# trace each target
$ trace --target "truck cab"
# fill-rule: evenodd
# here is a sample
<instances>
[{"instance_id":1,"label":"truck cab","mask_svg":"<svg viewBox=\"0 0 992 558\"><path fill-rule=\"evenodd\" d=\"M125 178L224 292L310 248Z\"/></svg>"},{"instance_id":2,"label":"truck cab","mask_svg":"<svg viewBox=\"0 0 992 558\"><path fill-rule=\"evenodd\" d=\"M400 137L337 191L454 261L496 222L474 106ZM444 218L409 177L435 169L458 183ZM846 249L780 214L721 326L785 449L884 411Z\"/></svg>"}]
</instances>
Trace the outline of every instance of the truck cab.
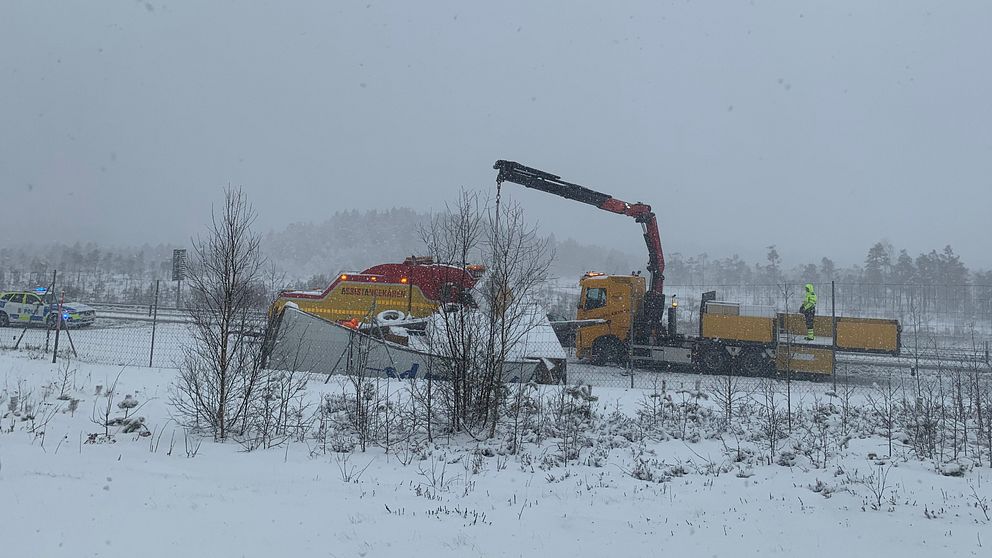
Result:
<instances>
[{"instance_id":1,"label":"truck cab","mask_svg":"<svg viewBox=\"0 0 992 558\"><path fill-rule=\"evenodd\" d=\"M646 288L645 278L638 275L608 275L596 272L587 272L580 280L580 299L576 316L578 321L589 321L579 326L576 335L576 357L590 359L593 363L624 362L627 352L627 343L631 333L634 318L641 312Z\"/></svg>"}]
</instances>

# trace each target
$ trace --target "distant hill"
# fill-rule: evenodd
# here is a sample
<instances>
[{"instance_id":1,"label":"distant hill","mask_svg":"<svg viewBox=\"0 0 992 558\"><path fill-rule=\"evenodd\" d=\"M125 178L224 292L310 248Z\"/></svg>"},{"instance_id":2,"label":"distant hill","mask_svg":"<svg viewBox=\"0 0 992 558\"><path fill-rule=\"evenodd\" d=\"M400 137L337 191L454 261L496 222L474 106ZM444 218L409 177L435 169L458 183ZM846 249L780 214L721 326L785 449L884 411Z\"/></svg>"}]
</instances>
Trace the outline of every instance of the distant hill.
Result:
<instances>
[{"instance_id":1,"label":"distant hill","mask_svg":"<svg viewBox=\"0 0 992 558\"><path fill-rule=\"evenodd\" d=\"M383 211L344 211L333 214L325 221L317 223L294 223L279 231L270 232L263 237L262 250L271 263L286 274L289 281L294 282L320 275L331 276L341 271L357 271L378 263L400 261L409 255L424 255L425 249L418 232L420 225L427 222L431 215L404 208L396 208ZM639 257L614 249L579 244L572 240L558 241L552 236L551 241L556 254L552 267L553 274L562 277L572 277L591 269L607 272L626 272L643 267L646 257Z\"/></svg>"},{"instance_id":2,"label":"distant hill","mask_svg":"<svg viewBox=\"0 0 992 558\"><path fill-rule=\"evenodd\" d=\"M390 261L400 261L405 257L424 252L417 228L429 216L406 208L397 208L383 211L345 211L334 213L325 221L318 223L294 223L282 230L268 233L262 239L262 250L265 256L292 281L320 274L332 275L342 271L357 271L374 264Z\"/></svg>"}]
</instances>

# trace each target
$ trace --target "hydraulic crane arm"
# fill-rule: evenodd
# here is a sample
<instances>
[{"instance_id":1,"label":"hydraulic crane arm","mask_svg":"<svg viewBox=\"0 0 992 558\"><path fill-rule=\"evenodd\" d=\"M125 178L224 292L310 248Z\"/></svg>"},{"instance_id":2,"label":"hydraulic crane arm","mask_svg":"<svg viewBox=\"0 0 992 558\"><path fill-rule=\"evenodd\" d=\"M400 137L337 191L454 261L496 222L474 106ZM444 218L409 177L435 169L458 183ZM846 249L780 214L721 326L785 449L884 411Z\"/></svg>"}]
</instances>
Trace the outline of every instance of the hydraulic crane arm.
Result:
<instances>
[{"instance_id":1,"label":"hydraulic crane arm","mask_svg":"<svg viewBox=\"0 0 992 558\"><path fill-rule=\"evenodd\" d=\"M649 256L647 267L650 277L649 293L659 298L663 295L663 288L665 263L657 220L649 205L641 203L630 204L606 194L564 181L558 176L510 161L500 160L494 164L494 169L498 170L497 183L508 181L565 198L594 206L607 211L632 217L641 225Z\"/></svg>"}]
</instances>

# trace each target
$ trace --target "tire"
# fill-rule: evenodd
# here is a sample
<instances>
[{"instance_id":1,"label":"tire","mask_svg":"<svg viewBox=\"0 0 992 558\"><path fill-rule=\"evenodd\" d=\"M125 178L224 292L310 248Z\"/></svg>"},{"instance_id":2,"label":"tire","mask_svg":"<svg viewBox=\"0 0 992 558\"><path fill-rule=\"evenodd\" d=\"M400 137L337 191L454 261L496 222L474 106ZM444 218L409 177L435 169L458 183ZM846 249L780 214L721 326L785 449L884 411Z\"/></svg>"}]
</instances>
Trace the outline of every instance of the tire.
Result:
<instances>
[{"instance_id":1,"label":"tire","mask_svg":"<svg viewBox=\"0 0 992 558\"><path fill-rule=\"evenodd\" d=\"M0 327L7 327L11 324L10 323L8 315L4 312L0 312Z\"/></svg>"},{"instance_id":2,"label":"tire","mask_svg":"<svg viewBox=\"0 0 992 558\"><path fill-rule=\"evenodd\" d=\"M593 365L604 365L608 364L625 365L627 361L627 352L626 347L622 341L615 337L609 336L601 336L594 341L591 348L591 353L590 360Z\"/></svg>"},{"instance_id":3,"label":"tire","mask_svg":"<svg viewBox=\"0 0 992 558\"><path fill-rule=\"evenodd\" d=\"M387 325L392 323L396 323L405 320L406 316L403 312L396 310L384 310L376 315L376 320L378 323Z\"/></svg>"},{"instance_id":4,"label":"tire","mask_svg":"<svg viewBox=\"0 0 992 558\"><path fill-rule=\"evenodd\" d=\"M737 364L743 375L750 376L763 376L768 374L771 370L771 360L767 358L763 350L756 348L750 348L744 350L737 358Z\"/></svg>"},{"instance_id":5,"label":"tire","mask_svg":"<svg viewBox=\"0 0 992 558\"><path fill-rule=\"evenodd\" d=\"M723 373L728 369L730 362L730 357L725 348L719 345L710 345L702 349L699 359L700 368L705 372L713 374Z\"/></svg>"},{"instance_id":6,"label":"tire","mask_svg":"<svg viewBox=\"0 0 992 558\"><path fill-rule=\"evenodd\" d=\"M46 325L48 329L55 329L56 325L56 321L57 317L55 313L50 313L47 319L46 320Z\"/></svg>"}]
</instances>

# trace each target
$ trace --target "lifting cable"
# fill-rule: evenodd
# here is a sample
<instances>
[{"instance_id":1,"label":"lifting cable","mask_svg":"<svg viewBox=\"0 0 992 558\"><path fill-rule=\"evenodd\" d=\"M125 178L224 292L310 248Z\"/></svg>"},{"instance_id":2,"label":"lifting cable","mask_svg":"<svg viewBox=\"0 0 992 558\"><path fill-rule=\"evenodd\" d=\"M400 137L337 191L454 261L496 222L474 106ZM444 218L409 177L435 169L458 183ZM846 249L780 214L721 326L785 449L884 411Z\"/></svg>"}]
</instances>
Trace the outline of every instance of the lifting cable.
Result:
<instances>
[{"instance_id":1,"label":"lifting cable","mask_svg":"<svg viewBox=\"0 0 992 558\"><path fill-rule=\"evenodd\" d=\"M502 275L505 271L498 263L500 259L500 244L499 229L501 198L501 182L497 177L497 190L494 214L493 235L493 265L494 269L490 270L490 274L495 274L498 282L496 286L498 290L494 291L489 310L490 317L489 332L490 370L495 370L501 363L496 362L495 356L496 332L497 319L496 310L493 305L499 305L499 310L505 320L505 300L502 300L506 287ZM494 390L496 385L495 378L491 380Z\"/></svg>"},{"instance_id":2,"label":"lifting cable","mask_svg":"<svg viewBox=\"0 0 992 558\"><path fill-rule=\"evenodd\" d=\"M497 178L497 190L495 206L495 216L494 235L498 240L499 218L501 199L501 186L502 182Z\"/></svg>"}]
</instances>

